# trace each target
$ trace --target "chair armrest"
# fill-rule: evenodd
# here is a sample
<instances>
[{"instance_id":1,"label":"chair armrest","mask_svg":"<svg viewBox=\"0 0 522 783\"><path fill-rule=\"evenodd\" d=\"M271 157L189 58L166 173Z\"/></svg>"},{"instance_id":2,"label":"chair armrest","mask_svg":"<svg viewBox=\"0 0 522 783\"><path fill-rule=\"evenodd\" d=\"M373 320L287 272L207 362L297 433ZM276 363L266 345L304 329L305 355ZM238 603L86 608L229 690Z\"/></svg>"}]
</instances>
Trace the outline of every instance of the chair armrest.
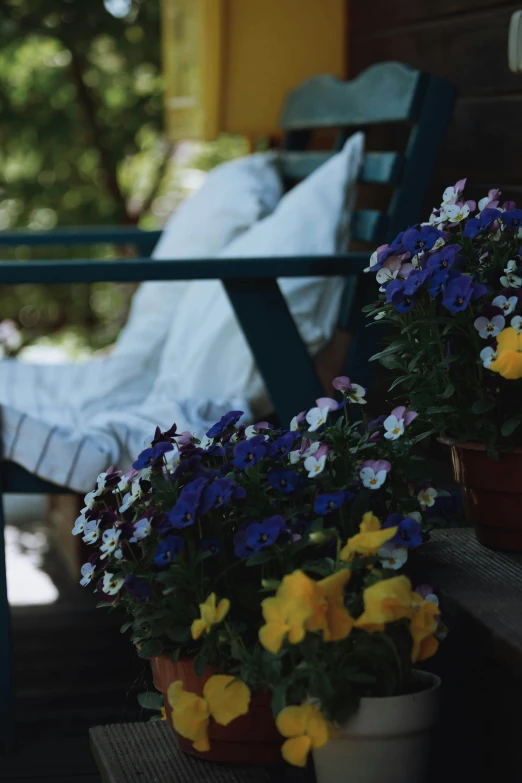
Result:
<instances>
[{"instance_id":1,"label":"chair armrest","mask_svg":"<svg viewBox=\"0 0 522 783\"><path fill-rule=\"evenodd\" d=\"M70 228L42 231L0 231L0 247L8 247L24 245L33 247L42 246L78 245L99 244L133 244L139 246L154 246L161 236L162 231L147 231L132 227L122 227L116 226L104 228Z\"/></svg>"},{"instance_id":2,"label":"chair armrest","mask_svg":"<svg viewBox=\"0 0 522 783\"><path fill-rule=\"evenodd\" d=\"M147 258L106 260L20 261L0 261L0 284L42 284L112 282L137 282L157 280L206 280L210 279L239 280L273 279L281 277L334 276L358 276L368 264L369 253L357 253L323 256L214 259L165 260Z\"/></svg>"}]
</instances>

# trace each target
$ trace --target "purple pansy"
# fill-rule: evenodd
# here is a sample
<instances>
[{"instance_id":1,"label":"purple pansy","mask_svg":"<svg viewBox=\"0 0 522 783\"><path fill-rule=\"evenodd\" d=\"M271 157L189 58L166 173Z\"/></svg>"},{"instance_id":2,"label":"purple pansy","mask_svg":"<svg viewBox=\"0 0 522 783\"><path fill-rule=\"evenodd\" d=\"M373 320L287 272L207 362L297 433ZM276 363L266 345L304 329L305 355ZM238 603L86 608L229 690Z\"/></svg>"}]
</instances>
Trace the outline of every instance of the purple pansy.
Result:
<instances>
[{"instance_id":1,"label":"purple pansy","mask_svg":"<svg viewBox=\"0 0 522 783\"><path fill-rule=\"evenodd\" d=\"M458 256L458 252L462 248L458 245L454 244L455 245L449 245L434 253L427 261L426 268L435 274L451 268L455 262Z\"/></svg>"},{"instance_id":2,"label":"purple pansy","mask_svg":"<svg viewBox=\"0 0 522 783\"><path fill-rule=\"evenodd\" d=\"M206 514L210 509L220 507L226 505L230 500L232 496L234 483L231 479L221 478L216 480L206 486L203 492L199 507L199 513Z\"/></svg>"},{"instance_id":3,"label":"purple pansy","mask_svg":"<svg viewBox=\"0 0 522 783\"><path fill-rule=\"evenodd\" d=\"M284 434L276 440L270 444L270 454L274 460L279 460L286 456L291 450L296 440L296 436L292 431Z\"/></svg>"},{"instance_id":4,"label":"purple pansy","mask_svg":"<svg viewBox=\"0 0 522 783\"><path fill-rule=\"evenodd\" d=\"M398 530L392 541L406 548L414 548L422 545L422 536L420 523L409 517L404 517L403 515L395 513L388 516L381 527L388 528L397 526Z\"/></svg>"},{"instance_id":5,"label":"purple pansy","mask_svg":"<svg viewBox=\"0 0 522 783\"><path fill-rule=\"evenodd\" d=\"M164 454L174 449L172 443L163 441L158 443L154 446L144 450L139 454L137 459L133 464L133 468L136 470L140 470L149 466L158 459L162 458Z\"/></svg>"},{"instance_id":6,"label":"purple pansy","mask_svg":"<svg viewBox=\"0 0 522 783\"><path fill-rule=\"evenodd\" d=\"M210 552L211 556L217 555L221 550L221 541L217 538L211 537L202 540L200 544L200 549L206 552Z\"/></svg>"},{"instance_id":7,"label":"purple pansy","mask_svg":"<svg viewBox=\"0 0 522 783\"><path fill-rule=\"evenodd\" d=\"M510 229L517 230L521 227L522 221L522 209L513 208L505 212L500 214L500 221L504 224L506 228Z\"/></svg>"},{"instance_id":8,"label":"purple pansy","mask_svg":"<svg viewBox=\"0 0 522 783\"><path fill-rule=\"evenodd\" d=\"M442 301L443 306L451 312L455 313L463 311L468 305L470 300L478 298L486 293L487 289L484 285L473 283L472 278L466 275L459 275L449 281L445 289Z\"/></svg>"},{"instance_id":9,"label":"purple pansy","mask_svg":"<svg viewBox=\"0 0 522 783\"><path fill-rule=\"evenodd\" d=\"M131 574L127 574L124 581L124 587L127 591L130 594L140 602L146 602L150 599L151 591L151 586L144 578Z\"/></svg>"},{"instance_id":10,"label":"purple pansy","mask_svg":"<svg viewBox=\"0 0 522 783\"><path fill-rule=\"evenodd\" d=\"M173 527L177 529L181 529L193 525L195 521L199 502L199 495L187 493L184 497L180 497L171 511L165 515L168 528ZM165 528L165 524L161 527Z\"/></svg>"},{"instance_id":11,"label":"purple pansy","mask_svg":"<svg viewBox=\"0 0 522 783\"><path fill-rule=\"evenodd\" d=\"M256 522L252 522L245 528L246 537L245 541L247 549L255 553L256 552L275 543L281 534L287 533L287 528L283 518L279 515L265 519L262 523Z\"/></svg>"},{"instance_id":12,"label":"purple pansy","mask_svg":"<svg viewBox=\"0 0 522 783\"><path fill-rule=\"evenodd\" d=\"M419 229L413 228L406 230L402 238L402 243L406 249L414 255L421 251L429 251L433 247L437 240L443 236L441 231L430 225L422 226Z\"/></svg>"},{"instance_id":13,"label":"purple pansy","mask_svg":"<svg viewBox=\"0 0 522 783\"><path fill-rule=\"evenodd\" d=\"M406 313L410 311L415 304L415 300L413 294L408 294L403 290L398 290L393 296L391 301L397 311L401 313Z\"/></svg>"},{"instance_id":14,"label":"purple pansy","mask_svg":"<svg viewBox=\"0 0 522 783\"><path fill-rule=\"evenodd\" d=\"M207 437L212 439L219 438L230 427L236 424L244 413L243 411L230 411L223 416L220 421L213 425L206 433Z\"/></svg>"},{"instance_id":15,"label":"purple pansy","mask_svg":"<svg viewBox=\"0 0 522 783\"><path fill-rule=\"evenodd\" d=\"M472 218L468 219L464 228L464 236L472 239L478 236L483 231L487 230L495 220L499 219L502 214L498 209L485 208L482 212L479 218Z\"/></svg>"}]
</instances>

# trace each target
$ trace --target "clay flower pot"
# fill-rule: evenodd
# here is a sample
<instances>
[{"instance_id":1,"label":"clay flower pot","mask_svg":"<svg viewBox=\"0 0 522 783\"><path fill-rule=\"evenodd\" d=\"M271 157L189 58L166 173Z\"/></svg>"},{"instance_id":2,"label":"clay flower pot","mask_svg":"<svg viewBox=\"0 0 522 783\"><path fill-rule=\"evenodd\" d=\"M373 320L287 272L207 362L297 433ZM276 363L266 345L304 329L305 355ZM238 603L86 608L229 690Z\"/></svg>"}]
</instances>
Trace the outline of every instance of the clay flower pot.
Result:
<instances>
[{"instance_id":1,"label":"clay flower pot","mask_svg":"<svg viewBox=\"0 0 522 783\"><path fill-rule=\"evenodd\" d=\"M257 693L252 696L249 712L233 721L227 726L222 726L212 722L209 728L210 751L200 752L194 749L191 741L184 738L176 732L177 741L181 750L190 755L211 761L231 764L254 765L264 765L281 764L283 761L280 750L284 740L277 730L271 708L271 695L267 693ZM192 659L184 659L174 664L166 654L150 659L155 687L163 694L168 722L172 726L172 710L167 698L168 687L175 681L180 680L183 684L184 689L202 696L204 684L213 673L209 668L200 678L195 674Z\"/></svg>"},{"instance_id":2,"label":"clay flower pot","mask_svg":"<svg viewBox=\"0 0 522 783\"><path fill-rule=\"evenodd\" d=\"M337 783L344 780L359 783L418 783L425 780L428 767L432 730L438 721L440 678L425 672L417 672L417 680L422 687L415 693L385 698L362 698L357 712L347 723L340 727L335 737L322 747L313 751L314 764L317 783Z\"/></svg>"},{"instance_id":3,"label":"clay flower pot","mask_svg":"<svg viewBox=\"0 0 522 783\"><path fill-rule=\"evenodd\" d=\"M498 461L491 460L487 455L484 444L467 443L460 444L446 438L440 440L450 446L455 479L461 485L468 518L474 523L477 540L488 547L522 552L522 484L520 480L522 473L522 449L516 449L511 453L502 453Z\"/></svg>"}]
</instances>

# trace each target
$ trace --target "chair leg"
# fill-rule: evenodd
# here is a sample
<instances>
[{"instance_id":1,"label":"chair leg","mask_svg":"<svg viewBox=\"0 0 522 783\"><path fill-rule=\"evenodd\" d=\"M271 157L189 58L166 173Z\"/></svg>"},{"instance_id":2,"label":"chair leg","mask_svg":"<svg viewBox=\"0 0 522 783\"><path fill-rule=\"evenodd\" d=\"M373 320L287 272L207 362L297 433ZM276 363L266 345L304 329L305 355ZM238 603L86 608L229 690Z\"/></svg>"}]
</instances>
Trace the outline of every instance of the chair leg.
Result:
<instances>
[{"instance_id":1,"label":"chair leg","mask_svg":"<svg viewBox=\"0 0 522 783\"><path fill-rule=\"evenodd\" d=\"M5 522L2 493L0 489L0 754L7 755L12 751L14 743L14 712L12 674L12 659L11 620L7 592L6 558L5 543Z\"/></svg>"}]
</instances>

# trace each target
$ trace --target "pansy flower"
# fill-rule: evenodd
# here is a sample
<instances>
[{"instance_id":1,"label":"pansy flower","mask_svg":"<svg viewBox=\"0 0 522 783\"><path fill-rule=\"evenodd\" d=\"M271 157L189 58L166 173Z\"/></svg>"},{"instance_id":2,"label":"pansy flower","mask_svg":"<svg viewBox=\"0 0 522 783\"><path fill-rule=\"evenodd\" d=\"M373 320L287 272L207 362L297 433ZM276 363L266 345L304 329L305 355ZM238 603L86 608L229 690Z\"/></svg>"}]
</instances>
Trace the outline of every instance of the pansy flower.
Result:
<instances>
[{"instance_id":1,"label":"pansy flower","mask_svg":"<svg viewBox=\"0 0 522 783\"><path fill-rule=\"evenodd\" d=\"M492 300L492 305L501 309L504 315L505 316L509 315L515 310L518 300L516 296L507 297L503 295L499 295Z\"/></svg>"},{"instance_id":2,"label":"pansy flower","mask_svg":"<svg viewBox=\"0 0 522 783\"><path fill-rule=\"evenodd\" d=\"M296 440L296 435L292 432L288 432L281 435L281 436L271 443L270 454L274 460L279 460L285 457L291 450Z\"/></svg>"},{"instance_id":3,"label":"pansy flower","mask_svg":"<svg viewBox=\"0 0 522 783\"><path fill-rule=\"evenodd\" d=\"M382 528L397 527L397 532L393 538L392 542L403 547L411 548L415 548L421 545L423 540L421 530L421 525L416 519L396 513L389 515L384 522Z\"/></svg>"},{"instance_id":4,"label":"pansy flower","mask_svg":"<svg viewBox=\"0 0 522 783\"><path fill-rule=\"evenodd\" d=\"M455 245L449 245L435 253L427 260L426 268L433 274L451 269L455 263L459 250L461 249L459 245L453 244Z\"/></svg>"},{"instance_id":5,"label":"pansy flower","mask_svg":"<svg viewBox=\"0 0 522 783\"><path fill-rule=\"evenodd\" d=\"M406 230L402 238L402 244L408 251L414 255L421 251L429 251L438 239L443 236L441 231L430 225L424 225L417 229L413 228Z\"/></svg>"},{"instance_id":6,"label":"pansy flower","mask_svg":"<svg viewBox=\"0 0 522 783\"><path fill-rule=\"evenodd\" d=\"M255 466L266 454L267 450L265 443L264 436L258 435L248 440L244 440L234 447L234 454L233 465L238 468L243 469Z\"/></svg>"},{"instance_id":7,"label":"pansy flower","mask_svg":"<svg viewBox=\"0 0 522 783\"><path fill-rule=\"evenodd\" d=\"M471 300L479 297L487 293L487 288L483 285L474 283L469 275L459 275L448 282L443 295L442 303L450 312L455 313L463 311L468 305Z\"/></svg>"},{"instance_id":8,"label":"pansy flower","mask_svg":"<svg viewBox=\"0 0 522 783\"><path fill-rule=\"evenodd\" d=\"M407 562L408 556L408 550L403 547L397 547L393 540L385 543L377 552L377 556L381 562L381 565L385 568L393 570L398 570Z\"/></svg>"},{"instance_id":9,"label":"pansy flower","mask_svg":"<svg viewBox=\"0 0 522 783\"><path fill-rule=\"evenodd\" d=\"M119 545L119 539L121 535L121 531L114 528L105 530L102 535L102 539L103 543L100 547L100 551L102 559L113 553Z\"/></svg>"},{"instance_id":10,"label":"pansy flower","mask_svg":"<svg viewBox=\"0 0 522 783\"><path fill-rule=\"evenodd\" d=\"M489 346L481 350L479 356L482 361L484 368L489 369L497 357L497 352L493 347Z\"/></svg>"},{"instance_id":11,"label":"pansy flower","mask_svg":"<svg viewBox=\"0 0 522 783\"><path fill-rule=\"evenodd\" d=\"M279 515L277 515L266 519L262 522L253 522L248 525L245 530L246 536L245 540L247 549L254 553L275 543L281 534L287 533L287 528L283 518Z\"/></svg>"},{"instance_id":12,"label":"pansy flower","mask_svg":"<svg viewBox=\"0 0 522 783\"><path fill-rule=\"evenodd\" d=\"M209 552L211 556L215 556L221 551L222 545L221 541L218 538L212 537L210 538L202 539L200 543L200 549L204 552Z\"/></svg>"},{"instance_id":13,"label":"pansy flower","mask_svg":"<svg viewBox=\"0 0 522 783\"><path fill-rule=\"evenodd\" d=\"M184 544L183 540L180 536L170 535L159 542L154 558L154 563L159 566L167 566L178 553L182 551Z\"/></svg>"},{"instance_id":14,"label":"pansy flower","mask_svg":"<svg viewBox=\"0 0 522 783\"><path fill-rule=\"evenodd\" d=\"M375 490L380 488L385 483L388 473L391 469L391 464L386 460L367 460L362 463L359 471L359 475L365 487Z\"/></svg>"},{"instance_id":15,"label":"pansy flower","mask_svg":"<svg viewBox=\"0 0 522 783\"><path fill-rule=\"evenodd\" d=\"M475 329L479 332L479 336L484 339L492 338L496 337L505 326L505 318L501 315L495 315L490 319L485 316L478 317L474 322Z\"/></svg>"},{"instance_id":16,"label":"pansy flower","mask_svg":"<svg viewBox=\"0 0 522 783\"><path fill-rule=\"evenodd\" d=\"M244 413L243 411L230 411L223 416L220 421L213 425L206 433L208 438L215 439L222 436L228 428L236 424Z\"/></svg>"},{"instance_id":17,"label":"pansy flower","mask_svg":"<svg viewBox=\"0 0 522 783\"><path fill-rule=\"evenodd\" d=\"M105 594L111 596L116 595L121 589L124 583L124 577L121 575L117 575L113 573L107 572L103 575L102 585L102 589Z\"/></svg>"},{"instance_id":18,"label":"pansy flower","mask_svg":"<svg viewBox=\"0 0 522 783\"><path fill-rule=\"evenodd\" d=\"M500 219L504 226L508 229L512 229L517 231L520 229L522 221L522 210L514 208L506 211L500 215Z\"/></svg>"},{"instance_id":19,"label":"pansy flower","mask_svg":"<svg viewBox=\"0 0 522 783\"><path fill-rule=\"evenodd\" d=\"M142 577L137 576L133 574L126 574L124 581L124 589L139 602L145 602L149 601L152 592L151 585Z\"/></svg>"},{"instance_id":20,"label":"pansy flower","mask_svg":"<svg viewBox=\"0 0 522 783\"><path fill-rule=\"evenodd\" d=\"M316 458L316 456L309 456L305 459L304 463L304 467L307 472L308 470L308 478L313 478L318 475L322 473L325 467L327 458L325 454Z\"/></svg>"},{"instance_id":21,"label":"pansy flower","mask_svg":"<svg viewBox=\"0 0 522 783\"><path fill-rule=\"evenodd\" d=\"M306 420L309 425L308 431L313 432L317 430L326 423L328 415L330 408L326 406L322 408L317 407L311 408L306 415Z\"/></svg>"},{"instance_id":22,"label":"pansy flower","mask_svg":"<svg viewBox=\"0 0 522 783\"><path fill-rule=\"evenodd\" d=\"M172 443L163 441L158 443L153 447L145 449L139 454L137 460L133 463L133 467L136 471L150 466L155 462L160 459L168 452L174 449Z\"/></svg>"},{"instance_id":23,"label":"pansy flower","mask_svg":"<svg viewBox=\"0 0 522 783\"><path fill-rule=\"evenodd\" d=\"M94 564L90 562L86 562L88 563L83 564L80 570L81 570L82 579L80 581L80 585L85 587L91 582L96 572L96 568Z\"/></svg>"},{"instance_id":24,"label":"pansy flower","mask_svg":"<svg viewBox=\"0 0 522 783\"><path fill-rule=\"evenodd\" d=\"M303 481L301 477L295 472L289 469L279 468L270 471L267 476L267 480L272 487L285 494L288 494L298 490L302 487Z\"/></svg>"},{"instance_id":25,"label":"pansy flower","mask_svg":"<svg viewBox=\"0 0 522 783\"><path fill-rule=\"evenodd\" d=\"M301 424L306 421L306 411L302 411L297 415L292 418L290 425L290 431L295 432L299 430Z\"/></svg>"},{"instance_id":26,"label":"pansy flower","mask_svg":"<svg viewBox=\"0 0 522 783\"><path fill-rule=\"evenodd\" d=\"M85 525L84 530L84 534L82 540L87 544L93 544L97 542L99 538L100 534L99 528L100 524L99 520L89 520Z\"/></svg>"},{"instance_id":27,"label":"pansy flower","mask_svg":"<svg viewBox=\"0 0 522 783\"><path fill-rule=\"evenodd\" d=\"M498 209L485 208L477 218L470 218L466 223L463 233L465 237L473 239L477 237L482 232L487 230L502 214Z\"/></svg>"},{"instance_id":28,"label":"pansy flower","mask_svg":"<svg viewBox=\"0 0 522 783\"><path fill-rule=\"evenodd\" d=\"M317 514L324 515L328 514L341 507L345 502L353 497L352 493L341 490L322 494L316 497L314 503L314 510Z\"/></svg>"}]
</instances>

